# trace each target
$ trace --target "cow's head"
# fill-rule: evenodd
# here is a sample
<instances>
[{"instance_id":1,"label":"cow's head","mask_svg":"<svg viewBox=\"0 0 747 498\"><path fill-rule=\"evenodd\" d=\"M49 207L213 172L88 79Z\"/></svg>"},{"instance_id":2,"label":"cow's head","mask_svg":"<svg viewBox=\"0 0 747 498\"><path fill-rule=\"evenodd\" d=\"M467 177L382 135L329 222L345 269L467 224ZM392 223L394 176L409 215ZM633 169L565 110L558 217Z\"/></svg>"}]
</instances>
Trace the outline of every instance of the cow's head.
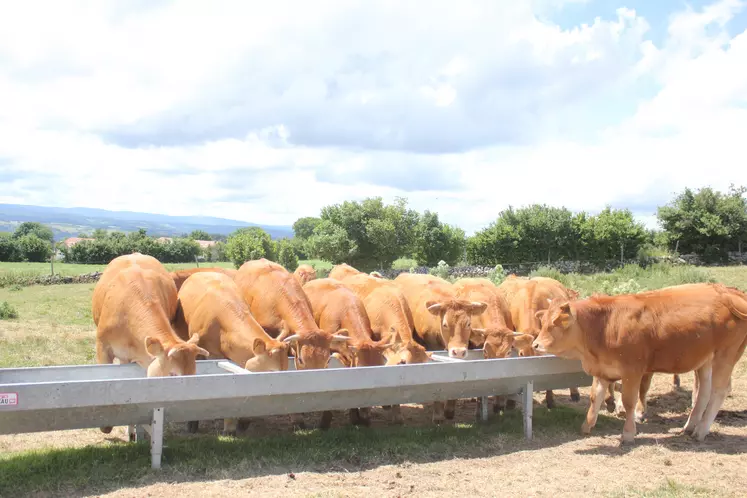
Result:
<instances>
[{"instance_id":1,"label":"cow's head","mask_svg":"<svg viewBox=\"0 0 747 498\"><path fill-rule=\"evenodd\" d=\"M347 336L336 334L329 334L319 329L315 329L296 333L284 338L284 342L289 343L292 349L295 349L294 362L297 370L314 369L321 369L326 368L331 354L331 348L349 340Z\"/></svg>"},{"instance_id":2,"label":"cow's head","mask_svg":"<svg viewBox=\"0 0 747 498\"><path fill-rule=\"evenodd\" d=\"M538 353L546 353L561 356L574 350L576 345L577 325L575 318L575 314L570 302L566 301L552 301L546 310L541 310L536 312L537 317L541 323L541 329L532 346Z\"/></svg>"},{"instance_id":3,"label":"cow's head","mask_svg":"<svg viewBox=\"0 0 747 498\"><path fill-rule=\"evenodd\" d=\"M284 371L288 369L289 359L288 360L289 344L273 339L268 340L260 338L254 338L252 345L252 352L254 356L247 361L244 368L249 371L255 372Z\"/></svg>"},{"instance_id":4,"label":"cow's head","mask_svg":"<svg viewBox=\"0 0 747 498\"><path fill-rule=\"evenodd\" d=\"M394 348L396 336L390 335L379 341L375 341L371 339L357 340L351 339L346 343L341 344L338 348L339 354L338 358L343 357L347 366L380 366L386 364L388 352ZM336 334L342 336L349 336L348 329L340 329Z\"/></svg>"},{"instance_id":5,"label":"cow's head","mask_svg":"<svg viewBox=\"0 0 747 498\"><path fill-rule=\"evenodd\" d=\"M510 355L512 350L516 350L519 356L533 356L535 353L532 348L532 343L534 339L533 335L507 330L495 330L473 329L473 331L484 334L483 351L485 359L505 358Z\"/></svg>"},{"instance_id":6,"label":"cow's head","mask_svg":"<svg viewBox=\"0 0 747 498\"><path fill-rule=\"evenodd\" d=\"M387 357L386 365L396 365L411 364L426 363L430 360L432 353L426 351L426 349L421 345L414 341L411 340L403 343L395 343L392 348L385 353Z\"/></svg>"},{"instance_id":7,"label":"cow's head","mask_svg":"<svg viewBox=\"0 0 747 498\"><path fill-rule=\"evenodd\" d=\"M299 266L294 273L298 281L301 286L305 285L308 282L317 278L317 274L314 268L309 265L305 264Z\"/></svg>"},{"instance_id":8,"label":"cow's head","mask_svg":"<svg viewBox=\"0 0 747 498\"><path fill-rule=\"evenodd\" d=\"M487 304L483 302L475 302L455 299L446 301L427 301L425 305L430 313L439 317L441 334L450 357L465 358L471 333L471 318L484 312L487 308Z\"/></svg>"},{"instance_id":9,"label":"cow's head","mask_svg":"<svg viewBox=\"0 0 747 498\"><path fill-rule=\"evenodd\" d=\"M198 334L193 334L189 340L185 342L180 342L169 348L165 348L163 344L158 338L151 336L145 337L144 342L146 351L153 360L148 367L147 372L148 377L192 375L196 373L196 356L201 355L208 358L209 352L198 346L200 338Z\"/></svg>"}]
</instances>

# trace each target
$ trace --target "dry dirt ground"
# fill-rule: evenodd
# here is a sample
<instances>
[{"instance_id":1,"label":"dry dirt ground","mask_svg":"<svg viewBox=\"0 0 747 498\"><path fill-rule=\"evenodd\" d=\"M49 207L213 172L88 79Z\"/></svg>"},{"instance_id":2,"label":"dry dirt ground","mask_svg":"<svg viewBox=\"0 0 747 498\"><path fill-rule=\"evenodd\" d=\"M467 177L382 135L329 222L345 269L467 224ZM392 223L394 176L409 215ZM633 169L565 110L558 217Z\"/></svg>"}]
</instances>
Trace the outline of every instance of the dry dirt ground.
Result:
<instances>
[{"instance_id":1,"label":"dry dirt ground","mask_svg":"<svg viewBox=\"0 0 747 498\"><path fill-rule=\"evenodd\" d=\"M692 374L683 375L681 391L672 390L671 375L656 375L651 389L648 421L638 426L639 434L633 447L620 447L620 421L594 433L591 437L583 437L576 431L558 431L535 424L535 439L529 442L512 434L494 438L489 446L480 448L465 458L452 459L430 455L422 460L395 464L385 461L360 467L346 462L320 469L266 468L238 467L203 480L195 476L170 474L166 483L157 473L151 473L135 484L101 496L121 497L246 496L295 496L344 497L457 496L747 496L747 362L744 357L735 371L732 396L728 398L706 442L698 443L677 434L685 422L689 408ZM104 443L113 438L125 440L125 428L118 427L108 436L96 429L7 436L0 436L0 451L21 451L35 448L81 446ZM274 432L291 432L288 416L253 420L243 437L249 438ZM403 408L407 426L429 426L431 409L412 405ZM469 423L474 421L475 402L461 399L455 421ZM566 389L555 393L559 403L584 409L588 406L588 392L585 388L580 403L571 403ZM373 429L388 424L388 413L379 408L374 411ZM212 424L201 421L200 432L217 432L221 426L220 420ZM333 427L349 424L346 415L336 411ZM169 432L185 433L182 425L167 428L167 445ZM535 393L535 404L544 401L543 393Z\"/></svg>"}]
</instances>

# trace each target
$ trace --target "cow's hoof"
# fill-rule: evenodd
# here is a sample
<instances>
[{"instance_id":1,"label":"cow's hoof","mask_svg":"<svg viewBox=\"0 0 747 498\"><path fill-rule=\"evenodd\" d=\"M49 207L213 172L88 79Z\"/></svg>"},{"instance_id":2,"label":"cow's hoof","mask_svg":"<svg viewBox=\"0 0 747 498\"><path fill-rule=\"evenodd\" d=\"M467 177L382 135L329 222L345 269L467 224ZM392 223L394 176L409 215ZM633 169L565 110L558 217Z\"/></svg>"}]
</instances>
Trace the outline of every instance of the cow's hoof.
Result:
<instances>
[{"instance_id":1,"label":"cow's hoof","mask_svg":"<svg viewBox=\"0 0 747 498\"><path fill-rule=\"evenodd\" d=\"M107 427L101 427L100 429L102 433L107 434L111 433L113 429L112 425Z\"/></svg>"},{"instance_id":2,"label":"cow's hoof","mask_svg":"<svg viewBox=\"0 0 747 498\"><path fill-rule=\"evenodd\" d=\"M547 408L549 409L553 409L556 405L554 400L549 400L548 398L547 403Z\"/></svg>"},{"instance_id":3,"label":"cow's hoof","mask_svg":"<svg viewBox=\"0 0 747 498\"><path fill-rule=\"evenodd\" d=\"M590 435L592 429L587 422L583 422L580 430L582 435L586 436Z\"/></svg>"},{"instance_id":4,"label":"cow's hoof","mask_svg":"<svg viewBox=\"0 0 747 498\"><path fill-rule=\"evenodd\" d=\"M616 404L614 400L609 400L605 401L607 411L610 413L614 413L616 409Z\"/></svg>"},{"instance_id":5,"label":"cow's hoof","mask_svg":"<svg viewBox=\"0 0 747 498\"><path fill-rule=\"evenodd\" d=\"M580 401L580 393L577 391L573 391L572 393L571 391L570 397L571 401L576 402Z\"/></svg>"},{"instance_id":6,"label":"cow's hoof","mask_svg":"<svg viewBox=\"0 0 747 498\"><path fill-rule=\"evenodd\" d=\"M188 422L187 423L187 432L193 434L198 432L199 426L199 421L190 421Z\"/></svg>"}]
</instances>

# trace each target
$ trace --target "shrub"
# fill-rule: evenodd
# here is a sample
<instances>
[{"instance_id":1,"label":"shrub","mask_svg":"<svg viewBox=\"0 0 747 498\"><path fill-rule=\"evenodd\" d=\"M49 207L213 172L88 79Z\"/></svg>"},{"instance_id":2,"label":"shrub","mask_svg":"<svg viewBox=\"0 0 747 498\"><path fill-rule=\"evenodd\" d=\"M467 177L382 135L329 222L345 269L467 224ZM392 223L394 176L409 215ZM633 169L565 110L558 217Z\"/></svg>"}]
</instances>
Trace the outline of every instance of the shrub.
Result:
<instances>
[{"instance_id":1,"label":"shrub","mask_svg":"<svg viewBox=\"0 0 747 498\"><path fill-rule=\"evenodd\" d=\"M295 252L294 248L290 241L283 239L278 244L278 263L284 267L290 272L294 272L297 268L299 264L298 256Z\"/></svg>"},{"instance_id":2,"label":"shrub","mask_svg":"<svg viewBox=\"0 0 747 498\"><path fill-rule=\"evenodd\" d=\"M49 242L42 239L32 232L23 236L18 239L21 251L25 260L31 262L43 262L48 261L52 253L52 250Z\"/></svg>"},{"instance_id":3,"label":"shrub","mask_svg":"<svg viewBox=\"0 0 747 498\"><path fill-rule=\"evenodd\" d=\"M488 273L486 278L490 280L496 285L500 285L506 278L507 274L502 265L498 264Z\"/></svg>"},{"instance_id":4,"label":"shrub","mask_svg":"<svg viewBox=\"0 0 747 498\"><path fill-rule=\"evenodd\" d=\"M10 233L0 233L0 261L6 262L19 261L22 259L22 252L18 240L14 238Z\"/></svg>"},{"instance_id":5,"label":"shrub","mask_svg":"<svg viewBox=\"0 0 747 498\"><path fill-rule=\"evenodd\" d=\"M399 258L392 263L391 268L394 270L408 270L413 267L417 266L417 262L411 258Z\"/></svg>"},{"instance_id":6,"label":"shrub","mask_svg":"<svg viewBox=\"0 0 747 498\"><path fill-rule=\"evenodd\" d=\"M226 254L235 267L239 268L244 262L264 258L274 260L274 251L273 242L269 234L259 227L250 227L239 229L228 237L226 245Z\"/></svg>"},{"instance_id":7,"label":"shrub","mask_svg":"<svg viewBox=\"0 0 747 498\"><path fill-rule=\"evenodd\" d=\"M10 305L7 301L2 301L4 302L0 302L0 319L18 319L18 314L15 308Z\"/></svg>"},{"instance_id":8,"label":"shrub","mask_svg":"<svg viewBox=\"0 0 747 498\"><path fill-rule=\"evenodd\" d=\"M429 272L431 274L444 279L448 279L449 275L449 271L450 267L445 261L441 260L436 267L432 268Z\"/></svg>"}]
</instances>

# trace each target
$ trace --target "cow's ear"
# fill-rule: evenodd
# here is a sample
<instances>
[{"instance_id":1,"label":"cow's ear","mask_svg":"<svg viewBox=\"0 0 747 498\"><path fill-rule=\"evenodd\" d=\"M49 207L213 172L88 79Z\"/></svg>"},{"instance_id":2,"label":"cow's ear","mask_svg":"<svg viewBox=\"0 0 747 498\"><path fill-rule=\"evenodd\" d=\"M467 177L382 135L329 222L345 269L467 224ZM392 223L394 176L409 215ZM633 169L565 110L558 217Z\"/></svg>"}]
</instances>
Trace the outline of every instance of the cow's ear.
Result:
<instances>
[{"instance_id":1,"label":"cow's ear","mask_svg":"<svg viewBox=\"0 0 747 498\"><path fill-rule=\"evenodd\" d=\"M162 343L156 338L150 336L146 336L144 340L145 348L148 355L154 358L165 353Z\"/></svg>"},{"instance_id":2,"label":"cow's ear","mask_svg":"<svg viewBox=\"0 0 747 498\"><path fill-rule=\"evenodd\" d=\"M555 326L564 328L568 328L573 321L572 311L569 303L567 302L560 304L557 310L554 314L552 322Z\"/></svg>"},{"instance_id":3,"label":"cow's ear","mask_svg":"<svg viewBox=\"0 0 747 498\"><path fill-rule=\"evenodd\" d=\"M255 356L263 355L266 351L266 344L264 340L260 338L255 338L253 342L253 352Z\"/></svg>"},{"instance_id":4,"label":"cow's ear","mask_svg":"<svg viewBox=\"0 0 747 498\"><path fill-rule=\"evenodd\" d=\"M439 303L435 301L426 301L425 305L427 309L431 314L438 315L441 313L442 307L442 303Z\"/></svg>"},{"instance_id":5,"label":"cow's ear","mask_svg":"<svg viewBox=\"0 0 747 498\"><path fill-rule=\"evenodd\" d=\"M476 345L480 345L484 343L486 338L486 329L480 328L471 328L470 341L474 342Z\"/></svg>"}]
</instances>

